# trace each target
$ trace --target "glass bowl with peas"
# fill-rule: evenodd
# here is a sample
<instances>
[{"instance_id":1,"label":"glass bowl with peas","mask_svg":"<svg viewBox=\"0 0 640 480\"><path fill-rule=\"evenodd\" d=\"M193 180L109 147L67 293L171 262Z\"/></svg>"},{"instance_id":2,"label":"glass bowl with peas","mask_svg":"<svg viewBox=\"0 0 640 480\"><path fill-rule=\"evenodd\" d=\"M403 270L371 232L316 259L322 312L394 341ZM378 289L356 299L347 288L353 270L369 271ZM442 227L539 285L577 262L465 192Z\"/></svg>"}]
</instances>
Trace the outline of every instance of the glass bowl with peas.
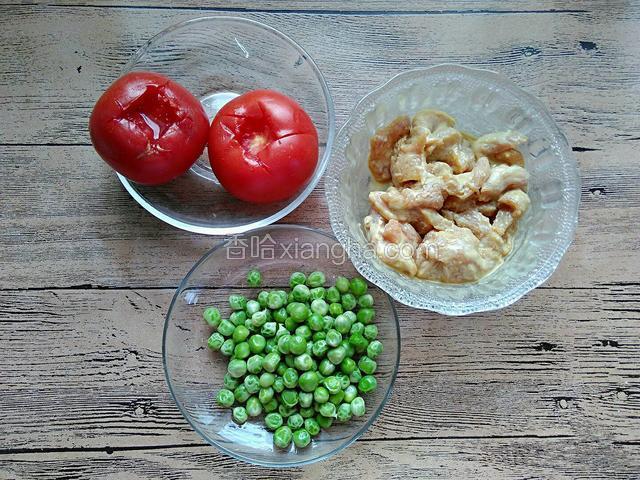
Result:
<instances>
[{"instance_id":1,"label":"glass bowl with peas","mask_svg":"<svg viewBox=\"0 0 640 480\"><path fill-rule=\"evenodd\" d=\"M163 359L166 378L172 395L185 418L206 441L235 458L256 464L274 467L299 466L324 459L344 449L362 435L380 414L391 393L399 365L400 337L398 320L391 297L358 276L340 244L331 236L311 228L288 225L275 225L240 235L213 248L198 261L178 287L165 320L163 339Z\"/></svg>"}]
</instances>

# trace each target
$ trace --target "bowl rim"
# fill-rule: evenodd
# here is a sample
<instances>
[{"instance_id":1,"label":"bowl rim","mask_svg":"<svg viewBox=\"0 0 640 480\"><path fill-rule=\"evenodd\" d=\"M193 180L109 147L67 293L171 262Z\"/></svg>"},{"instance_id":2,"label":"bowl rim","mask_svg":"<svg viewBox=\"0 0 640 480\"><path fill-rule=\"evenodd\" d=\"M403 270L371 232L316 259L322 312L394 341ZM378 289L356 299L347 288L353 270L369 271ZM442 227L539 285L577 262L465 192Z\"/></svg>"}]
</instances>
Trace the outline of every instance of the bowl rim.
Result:
<instances>
[{"instance_id":1,"label":"bowl rim","mask_svg":"<svg viewBox=\"0 0 640 480\"><path fill-rule=\"evenodd\" d=\"M208 443L233 458L255 465L276 468L286 468L303 466L324 460L347 448L365 433L368 429L379 417L392 395L400 364L401 338L401 333L398 315L393 298L381 288L374 285L386 298L389 303L396 332L396 352L395 361L389 385L379 405L365 424L343 444L324 454L314 458L298 462L283 464L275 462L268 462L258 461L243 455L231 451L222 445L208 438L195 424L185 412L184 408L177 398L172 385L166 360L167 352L167 332L174 307L192 274L218 250L227 244L229 240L222 240L205 253L191 268L179 284L172 299L164 321L162 340L162 359L164 376L171 396L183 417L195 432ZM298 231L305 231L320 235L339 243L337 239L329 233L312 227L293 224L277 224L266 226L243 233L242 236L276 229L281 230L292 229Z\"/></svg>"},{"instance_id":2,"label":"bowl rim","mask_svg":"<svg viewBox=\"0 0 640 480\"><path fill-rule=\"evenodd\" d=\"M550 130L564 143L567 156L573 163L565 168L567 175L573 177L574 183L564 188L563 197L569 192L578 192L567 203L566 209L569 214L567 235L561 239L555 249L548 258L544 260L527 280L520 283L523 288L520 293L511 291L510 295L503 296L491 302L486 301L472 308L466 303L444 305L442 301L430 301L414 302L402 298L391 286L393 280L385 276L374 281L375 275L367 261L362 259L359 250L345 247L354 240L352 235L341 229L342 222L338 219L337 202L331 195L334 191L333 185L338 186L337 177L332 179L330 175L325 176L324 182L331 226L333 232L345 249L357 271L365 278L386 292L399 302L413 308L430 311L449 316L459 316L498 310L509 306L548 280L554 272L574 239L579 216L581 182L579 166L566 136L556 123L544 102L525 90L504 74L488 69L471 67L453 63L443 63L435 65L406 70L396 74L361 97L352 109L347 120L337 132L336 143L345 135L356 121L355 113L371 99L389 89L405 77L412 77L416 75L436 73L447 69L466 74L479 74L485 77L490 77L506 85L512 93L525 99L544 117L548 118ZM337 161L336 157L343 155L334 142L328 173ZM466 288L466 284L453 287Z\"/></svg>"},{"instance_id":3,"label":"bowl rim","mask_svg":"<svg viewBox=\"0 0 640 480\"><path fill-rule=\"evenodd\" d=\"M133 70L133 65L139 60L146 50L168 34L183 27L199 23L223 21L246 24L263 29L279 37L292 46L308 61L322 89L327 109L328 119L328 125L327 138L323 155L318 161L318 169L310 179L305 188L288 204L276 212L267 217L243 225L224 227L213 227L184 222L165 213L157 208L138 192L127 178L116 172L117 177L133 199L149 213L166 223L182 230L205 235L222 235L242 233L272 224L295 210L311 193L324 175L330 159L336 132L335 108L333 98L323 74L310 54L289 36L277 29L258 21L242 17L223 15L211 15L185 20L169 26L154 35L143 44L130 58L122 71L121 76Z\"/></svg>"}]
</instances>

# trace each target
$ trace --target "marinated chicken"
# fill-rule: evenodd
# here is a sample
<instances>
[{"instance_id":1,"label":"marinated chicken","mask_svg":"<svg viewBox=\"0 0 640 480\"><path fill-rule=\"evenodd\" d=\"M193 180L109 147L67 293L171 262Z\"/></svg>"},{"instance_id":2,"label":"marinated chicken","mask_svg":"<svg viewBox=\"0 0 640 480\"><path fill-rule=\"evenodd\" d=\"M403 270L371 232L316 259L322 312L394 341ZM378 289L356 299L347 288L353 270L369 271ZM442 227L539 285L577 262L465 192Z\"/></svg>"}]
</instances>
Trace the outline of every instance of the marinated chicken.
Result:
<instances>
[{"instance_id":1,"label":"marinated chicken","mask_svg":"<svg viewBox=\"0 0 640 480\"><path fill-rule=\"evenodd\" d=\"M448 283L463 283L477 281L497 268L512 249L512 240L518 221L531 205L526 190L529 175L524 167L524 158L518 147L527 142L526 136L514 131L493 132L476 139L455 129L455 120L445 113L434 110L424 110L411 117L402 116L377 131L370 141L369 167L373 177L377 182L391 183L385 191L370 191L369 200L372 211L364 220L364 228L374 252L382 262L411 277Z\"/></svg>"}]
</instances>

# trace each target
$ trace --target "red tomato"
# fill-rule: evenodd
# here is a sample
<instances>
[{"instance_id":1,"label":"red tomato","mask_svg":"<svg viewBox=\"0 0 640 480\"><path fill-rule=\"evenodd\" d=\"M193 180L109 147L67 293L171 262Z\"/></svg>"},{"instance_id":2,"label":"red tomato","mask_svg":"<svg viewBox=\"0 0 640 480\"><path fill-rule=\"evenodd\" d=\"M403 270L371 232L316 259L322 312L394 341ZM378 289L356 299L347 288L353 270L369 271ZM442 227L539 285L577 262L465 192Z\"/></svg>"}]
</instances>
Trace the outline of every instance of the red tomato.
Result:
<instances>
[{"instance_id":1,"label":"red tomato","mask_svg":"<svg viewBox=\"0 0 640 480\"><path fill-rule=\"evenodd\" d=\"M209 127L208 118L199 101L181 85L159 74L148 72L131 72L116 80L97 101L90 118L89 126L92 143L100 156L114 169L129 179L139 183L153 185L165 183L184 173L204 151Z\"/></svg>"},{"instance_id":2,"label":"red tomato","mask_svg":"<svg viewBox=\"0 0 640 480\"><path fill-rule=\"evenodd\" d=\"M318 139L317 132L308 114L292 99L280 93L269 90L256 90L244 94L228 102L218 113L212 123L209 136L208 153L213 171L225 189L238 198L249 202L264 203L285 200L299 191L311 176L315 169L318 157Z\"/></svg>"}]
</instances>

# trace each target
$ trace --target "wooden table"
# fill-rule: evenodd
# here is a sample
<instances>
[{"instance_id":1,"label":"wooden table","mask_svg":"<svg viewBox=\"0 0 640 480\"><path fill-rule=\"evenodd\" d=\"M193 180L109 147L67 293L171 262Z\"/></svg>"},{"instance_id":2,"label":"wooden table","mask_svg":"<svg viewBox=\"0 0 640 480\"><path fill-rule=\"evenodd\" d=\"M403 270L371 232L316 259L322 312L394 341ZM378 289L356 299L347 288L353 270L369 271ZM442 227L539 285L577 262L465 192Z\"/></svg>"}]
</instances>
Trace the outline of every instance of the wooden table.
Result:
<instances>
[{"instance_id":1,"label":"wooden table","mask_svg":"<svg viewBox=\"0 0 640 480\"><path fill-rule=\"evenodd\" d=\"M47 5L2 1L0 8L0 151L2 160L0 254L0 478L36 478L330 478L640 478L640 180L640 3L631 1L432 1L239 1L230 6L226 1L160 0L60 1ZM515 305L502 311L460 318L449 318L400 306L403 351L394 395L375 425L355 444L330 460L301 469L282 471L263 469L237 462L204 443L188 426L169 396L161 365L161 326L175 286L194 262L219 239L186 233L161 223L137 206L90 146L86 122L96 97L119 73L130 54L154 33L179 20L223 13L257 19L284 31L307 49L326 76L336 103L338 126L359 98L400 70L449 62L498 70L544 101L567 135L579 161L583 183L578 235L554 277ZM286 221L329 230L323 189L321 185Z\"/></svg>"}]
</instances>

